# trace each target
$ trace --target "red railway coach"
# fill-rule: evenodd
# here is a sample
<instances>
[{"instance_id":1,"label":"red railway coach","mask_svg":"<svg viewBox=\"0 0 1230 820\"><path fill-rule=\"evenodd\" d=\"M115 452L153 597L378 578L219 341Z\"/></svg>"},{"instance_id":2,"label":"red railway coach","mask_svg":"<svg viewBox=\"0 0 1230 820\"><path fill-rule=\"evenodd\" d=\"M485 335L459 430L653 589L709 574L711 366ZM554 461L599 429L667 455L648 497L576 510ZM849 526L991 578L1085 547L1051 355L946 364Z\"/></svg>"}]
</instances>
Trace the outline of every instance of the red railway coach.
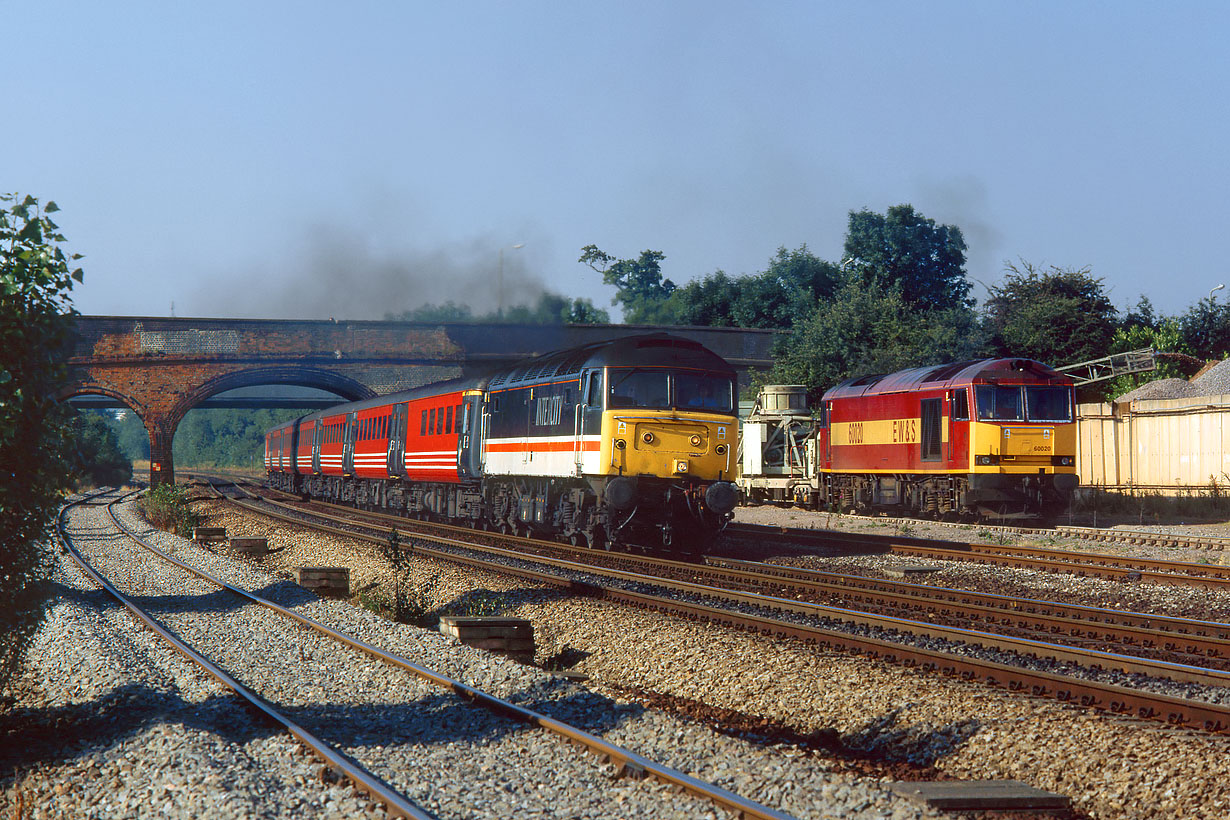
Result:
<instances>
[{"instance_id":1,"label":"red railway coach","mask_svg":"<svg viewBox=\"0 0 1230 820\"><path fill-rule=\"evenodd\" d=\"M818 476L815 501L849 509L882 507L903 509L918 514L973 514L994 518L1045 517L1061 511L1078 482L1075 470L1076 442L1072 380L1037 361L1021 359L994 359L963 362L853 379L829 390L823 397L815 445Z\"/></svg>"}]
</instances>

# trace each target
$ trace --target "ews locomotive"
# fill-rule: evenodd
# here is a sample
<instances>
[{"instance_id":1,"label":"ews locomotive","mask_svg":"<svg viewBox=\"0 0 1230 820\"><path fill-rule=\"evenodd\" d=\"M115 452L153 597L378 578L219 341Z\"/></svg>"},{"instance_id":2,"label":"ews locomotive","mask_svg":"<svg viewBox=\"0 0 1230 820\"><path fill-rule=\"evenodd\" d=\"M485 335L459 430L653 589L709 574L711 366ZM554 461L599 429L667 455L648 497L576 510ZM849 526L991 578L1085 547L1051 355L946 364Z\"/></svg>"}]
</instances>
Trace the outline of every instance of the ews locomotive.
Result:
<instances>
[{"instance_id":1,"label":"ews locomotive","mask_svg":"<svg viewBox=\"0 0 1230 820\"><path fill-rule=\"evenodd\" d=\"M265 464L271 486L307 496L507 532L562 538L597 547L630 546L691 552L704 547L729 522L739 494L732 481L737 449L735 373L725 361L696 342L666 334L652 334L587 345L534 358L481 378L464 378L334 407L281 425L266 432Z\"/></svg>"},{"instance_id":2,"label":"ews locomotive","mask_svg":"<svg viewBox=\"0 0 1230 820\"><path fill-rule=\"evenodd\" d=\"M992 519L1047 518L1062 511L1077 484L1073 381L1043 364L1027 359L988 359L921 368L848 380L824 393L816 418L792 405L789 411L762 412L760 404L745 431L741 488L752 501L791 501L809 506L854 510L884 508L920 515L966 515ZM765 389L793 398L799 391L783 386ZM757 447L763 441L776 446Z\"/></svg>"}]
</instances>

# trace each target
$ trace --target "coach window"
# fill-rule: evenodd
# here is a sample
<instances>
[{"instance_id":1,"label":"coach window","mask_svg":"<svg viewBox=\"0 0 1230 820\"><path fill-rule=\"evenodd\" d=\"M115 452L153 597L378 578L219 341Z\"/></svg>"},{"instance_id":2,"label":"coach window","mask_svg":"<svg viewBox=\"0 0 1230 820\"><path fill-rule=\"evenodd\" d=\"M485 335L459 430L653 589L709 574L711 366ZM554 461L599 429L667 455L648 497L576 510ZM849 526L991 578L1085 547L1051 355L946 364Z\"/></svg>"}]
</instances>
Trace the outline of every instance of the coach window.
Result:
<instances>
[{"instance_id":1,"label":"coach window","mask_svg":"<svg viewBox=\"0 0 1230 820\"><path fill-rule=\"evenodd\" d=\"M951 419L959 421L967 421L970 419L968 399L968 393L965 388L950 390L950 397Z\"/></svg>"},{"instance_id":2,"label":"coach window","mask_svg":"<svg viewBox=\"0 0 1230 820\"><path fill-rule=\"evenodd\" d=\"M431 408L428 426L428 435L434 435L437 433L437 408Z\"/></svg>"},{"instance_id":3,"label":"coach window","mask_svg":"<svg viewBox=\"0 0 1230 820\"><path fill-rule=\"evenodd\" d=\"M446 414L445 430L443 431L447 434L452 434L453 430L454 416L454 407L450 405L447 409Z\"/></svg>"}]
</instances>

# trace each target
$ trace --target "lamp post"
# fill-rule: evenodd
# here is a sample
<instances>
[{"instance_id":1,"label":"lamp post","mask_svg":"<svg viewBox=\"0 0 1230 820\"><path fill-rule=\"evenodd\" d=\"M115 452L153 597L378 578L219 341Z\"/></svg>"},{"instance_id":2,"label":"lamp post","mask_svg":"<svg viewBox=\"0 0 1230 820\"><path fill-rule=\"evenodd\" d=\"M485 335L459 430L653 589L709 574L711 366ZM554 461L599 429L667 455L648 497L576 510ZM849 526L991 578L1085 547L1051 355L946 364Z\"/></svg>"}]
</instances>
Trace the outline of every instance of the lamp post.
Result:
<instances>
[{"instance_id":1,"label":"lamp post","mask_svg":"<svg viewBox=\"0 0 1230 820\"><path fill-rule=\"evenodd\" d=\"M497 316L502 318L504 297L504 247L499 248L499 269L497 290L498 298ZM517 243L512 245L510 249L519 249L524 247L525 243Z\"/></svg>"},{"instance_id":2,"label":"lamp post","mask_svg":"<svg viewBox=\"0 0 1230 820\"><path fill-rule=\"evenodd\" d=\"M1223 283L1218 285L1210 290L1209 295L1209 299L1213 300L1214 296L1212 295L1217 291L1224 289L1227 286Z\"/></svg>"}]
</instances>

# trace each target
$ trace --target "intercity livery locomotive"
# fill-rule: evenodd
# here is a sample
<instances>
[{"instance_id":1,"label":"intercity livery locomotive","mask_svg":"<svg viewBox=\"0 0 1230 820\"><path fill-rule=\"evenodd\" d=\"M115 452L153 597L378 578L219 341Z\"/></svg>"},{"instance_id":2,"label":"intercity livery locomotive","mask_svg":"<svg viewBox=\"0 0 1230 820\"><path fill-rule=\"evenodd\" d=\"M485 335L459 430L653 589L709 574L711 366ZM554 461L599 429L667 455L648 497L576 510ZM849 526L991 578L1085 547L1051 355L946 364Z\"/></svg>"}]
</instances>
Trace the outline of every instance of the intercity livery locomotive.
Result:
<instances>
[{"instance_id":1,"label":"intercity livery locomotive","mask_svg":"<svg viewBox=\"0 0 1230 820\"><path fill-rule=\"evenodd\" d=\"M852 379L825 392L815 418L803 427L797 411L757 418L757 436L745 435L741 489L752 500L786 501L845 510L893 509L923 516L975 516L987 519L1046 518L1061 513L1077 484L1073 380L1038 362L1024 359L993 359L962 362ZM784 442L771 452L785 458L761 459L767 466L749 457L748 447L763 439ZM775 388L783 396L790 394L790 385Z\"/></svg>"},{"instance_id":2,"label":"intercity livery locomotive","mask_svg":"<svg viewBox=\"0 0 1230 820\"><path fill-rule=\"evenodd\" d=\"M738 430L734 371L724 360L694 341L667 334L649 334L587 345L534 358L481 378L463 378L330 408L275 427L266 433L265 464L271 486L301 495L507 532L558 538L602 548L616 546L687 552L702 549L729 522L739 494L733 482Z\"/></svg>"}]
</instances>

